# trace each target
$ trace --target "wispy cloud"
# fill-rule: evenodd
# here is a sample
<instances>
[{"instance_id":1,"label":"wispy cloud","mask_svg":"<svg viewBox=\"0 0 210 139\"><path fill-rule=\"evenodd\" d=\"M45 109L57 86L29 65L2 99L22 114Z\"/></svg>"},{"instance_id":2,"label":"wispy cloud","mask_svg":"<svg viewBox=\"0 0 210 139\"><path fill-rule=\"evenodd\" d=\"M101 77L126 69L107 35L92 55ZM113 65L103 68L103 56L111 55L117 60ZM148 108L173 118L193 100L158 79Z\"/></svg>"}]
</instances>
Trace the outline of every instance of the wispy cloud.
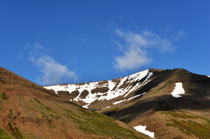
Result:
<instances>
[{"instance_id":1,"label":"wispy cloud","mask_svg":"<svg viewBox=\"0 0 210 139\"><path fill-rule=\"evenodd\" d=\"M187 37L186 33L183 31L178 31L176 35L175 41L180 41L186 39Z\"/></svg>"},{"instance_id":2,"label":"wispy cloud","mask_svg":"<svg viewBox=\"0 0 210 139\"><path fill-rule=\"evenodd\" d=\"M126 32L122 30L118 29L116 29L117 36L121 38L120 44L120 50L124 53L120 56L118 56L114 57L114 68L115 68L122 71L123 70L131 70L135 69L140 68L145 65L148 65L152 60L152 58L148 56L148 48L155 48L161 52L169 52L174 50L174 47L172 43L169 39L163 38L162 38L157 34L147 31L142 31L141 33L137 33L130 31Z\"/></svg>"},{"instance_id":3,"label":"wispy cloud","mask_svg":"<svg viewBox=\"0 0 210 139\"><path fill-rule=\"evenodd\" d=\"M39 67L40 70L43 74L41 78L41 83L46 85L47 84L65 83L67 82L79 80L76 74L71 70L69 70L67 66L62 64L58 62L53 58L47 54L47 49L40 44L38 43L32 46L30 45L27 46L28 52L28 60L32 62L34 64Z\"/></svg>"}]
</instances>

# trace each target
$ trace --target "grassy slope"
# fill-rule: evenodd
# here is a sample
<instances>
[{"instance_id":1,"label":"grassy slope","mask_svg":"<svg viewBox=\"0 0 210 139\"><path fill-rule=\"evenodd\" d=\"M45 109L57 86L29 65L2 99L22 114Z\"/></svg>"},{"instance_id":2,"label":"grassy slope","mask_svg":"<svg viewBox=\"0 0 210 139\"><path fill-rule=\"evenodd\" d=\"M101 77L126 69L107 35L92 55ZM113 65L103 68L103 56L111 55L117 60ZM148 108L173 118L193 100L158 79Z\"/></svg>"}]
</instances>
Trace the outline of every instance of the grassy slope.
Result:
<instances>
[{"instance_id":1,"label":"grassy slope","mask_svg":"<svg viewBox=\"0 0 210 139\"><path fill-rule=\"evenodd\" d=\"M110 117L94 112L86 110L76 105L69 102L66 102L62 99L52 94L52 93L33 83L2 68L0 68L0 135L0 139L9 138L27 139L30 138L83 138L98 138L102 137L109 138L113 137L118 138L147 138L147 137L135 131L131 128L125 124Z\"/></svg>"},{"instance_id":2,"label":"grassy slope","mask_svg":"<svg viewBox=\"0 0 210 139\"><path fill-rule=\"evenodd\" d=\"M143 92L146 90L147 94L144 96L134 101L115 106L107 110L102 112L115 118L127 123L131 126L135 126L139 124L143 125L147 125L149 130L155 131L157 138L190 138L210 138L210 130L209 126L210 124L209 120L210 116L209 111L210 113L210 80L208 77L194 74L182 69L177 69L172 71L163 71L159 73L154 75L153 80L145 87L140 89L139 92ZM171 93L174 87L176 82L182 82L186 93L182 98L177 99L172 97L170 93Z\"/></svg>"}]
</instances>

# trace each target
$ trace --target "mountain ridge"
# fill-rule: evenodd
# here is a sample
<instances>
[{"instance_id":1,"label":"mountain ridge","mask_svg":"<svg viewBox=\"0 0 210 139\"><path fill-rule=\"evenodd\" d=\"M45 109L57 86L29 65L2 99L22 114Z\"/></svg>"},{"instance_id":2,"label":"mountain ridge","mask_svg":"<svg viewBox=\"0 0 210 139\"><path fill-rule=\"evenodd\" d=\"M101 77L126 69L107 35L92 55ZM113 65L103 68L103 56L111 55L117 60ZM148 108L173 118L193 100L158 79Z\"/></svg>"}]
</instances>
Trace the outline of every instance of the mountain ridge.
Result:
<instances>
[{"instance_id":1,"label":"mountain ridge","mask_svg":"<svg viewBox=\"0 0 210 139\"><path fill-rule=\"evenodd\" d=\"M91 96L94 92L91 91L95 89L93 86L86 95L82 96L83 86L76 95L71 98L71 102L75 103L88 109L102 113L124 122L133 128L146 126L146 129L155 134L154 137L163 139L174 138L210 138L210 113L210 78L204 75L195 74L181 68L170 70L161 70L151 69L136 73L126 77L108 80L115 83L113 88L118 89L118 91L114 90L115 93L118 92L115 98L109 100L103 99L109 90L105 90L102 94L94 95L97 97L89 104L79 101L74 100L82 100L89 95ZM67 92L69 86L64 85L65 91L59 93L59 89L54 91L59 95L75 93L74 90ZM102 86L106 83L99 82L95 82L96 87ZM64 97L68 100L68 94ZM81 99L74 99L77 98L81 97ZM79 85L77 85L79 90Z\"/></svg>"},{"instance_id":2,"label":"mountain ridge","mask_svg":"<svg viewBox=\"0 0 210 139\"><path fill-rule=\"evenodd\" d=\"M155 69L150 68L146 70L142 71L126 76L123 77L110 80L106 80L100 81L75 84L63 84L47 86L44 86L44 88L55 91L56 95L60 93L62 96L62 93L72 101L77 103L82 106L86 108L98 100L103 103L102 101L107 100L107 101L115 99L118 97L123 96L125 99L131 93L147 84L153 76L153 72L154 73L166 72L163 74L167 74L167 71L187 71L184 69L179 68L171 70ZM89 102L84 99L87 98L93 99ZM140 94L136 94L140 96L131 96L134 97L139 97L142 95ZM112 99L107 97L112 96ZM116 102L112 101L113 104L118 102ZM144 95L143 93L147 92L146 91L141 93ZM96 94L93 93L98 93ZM72 94L73 96L70 95Z\"/></svg>"},{"instance_id":3,"label":"mountain ridge","mask_svg":"<svg viewBox=\"0 0 210 139\"><path fill-rule=\"evenodd\" d=\"M149 70L146 70L132 74L128 76L123 77L111 80L105 80L97 82L91 82L79 84L69 84L59 85L47 86L43 86L47 89L51 89L55 91L57 95L59 92L60 91L66 91L66 94L68 91L70 95L72 91L73 92L76 92L76 90L78 94L77 97L72 99L72 101L84 101L86 104L86 106L83 105L83 107L85 107L96 100L100 99L101 100L109 100L117 98L115 97L126 95L125 98L131 92L137 88L141 84L131 85L129 88L128 83L132 84L132 82L136 82L141 80L145 78L144 82L145 82L152 76L152 72L149 71ZM88 101L80 99L79 98L80 95L84 94L83 91L86 91L86 99L88 96L91 100L92 99L90 103L88 103ZM125 90L121 90L124 88L124 82L127 82L127 87ZM96 96L99 95L101 96L101 98ZM105 97L104 95L107 93L107 94ZM125 91L124 92L124 93L121 92ZM127 95L125 94L126 92L127 94ZM128 81L131 80L130 82ZM78 92L79 90L79 94Z\"/></svg>"}]
</instances>

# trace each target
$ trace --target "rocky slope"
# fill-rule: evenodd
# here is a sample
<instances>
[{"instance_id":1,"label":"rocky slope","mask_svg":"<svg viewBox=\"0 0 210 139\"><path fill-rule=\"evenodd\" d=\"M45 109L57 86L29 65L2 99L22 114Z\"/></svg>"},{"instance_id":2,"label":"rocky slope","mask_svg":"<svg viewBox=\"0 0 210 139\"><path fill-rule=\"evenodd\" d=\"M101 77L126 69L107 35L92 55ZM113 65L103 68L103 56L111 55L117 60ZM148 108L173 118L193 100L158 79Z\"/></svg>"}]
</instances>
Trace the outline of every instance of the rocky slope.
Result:
<instances>
[{"instance_id":1,"label":"rocky slope","mask_svg":"<svg viewBox=\"0 0 210 139\"><path fill-rule=\"evenodd\" d=\"M150 138L146 136L137 132L132 128L122 122L119 121L105 115L95 112L87 110L60 97L53 92L31 82L1 67L0 68L0 139L12 139L10 138L19 139L32 138L43 139L48 138L52 139L56 139L87 138Z\"/></svg>"}]
</instances>

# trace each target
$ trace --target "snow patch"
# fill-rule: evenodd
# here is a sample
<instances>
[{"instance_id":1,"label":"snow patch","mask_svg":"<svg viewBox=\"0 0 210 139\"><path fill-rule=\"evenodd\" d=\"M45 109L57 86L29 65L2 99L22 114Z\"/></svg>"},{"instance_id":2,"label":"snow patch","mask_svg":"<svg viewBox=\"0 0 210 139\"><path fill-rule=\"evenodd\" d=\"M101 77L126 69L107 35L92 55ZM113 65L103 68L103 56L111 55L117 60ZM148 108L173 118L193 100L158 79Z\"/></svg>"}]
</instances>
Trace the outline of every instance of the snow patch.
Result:
<instances>
[{"instance_id":1,"label":"snow patch","mask_svg":"<svg viewBox=\"0 0 210 139\"><path fill-rule=\"evenodd\" d=\"M135 86L131 87L133 86L129 86L128 90L129 90L126 95L123 96L126 97L130 94L130 93L139 88L143 86L149 82L151 81L149 80L148 79L154 74L151 72L148 71L150 70L146 70L138 73L136 73L136 77L134 76L135 74L133 74L129 76L128 75L128 79L130 79L130 81L132 77L134 79L132 79L131 83L134 82L140 81L141 80L146 77L146 79L142 82L138 82Z\"/></svg>"},{"instance_id":2,"label":"snow patch","mask_svg":"<svg viewBox=\"0 0 210 139\"><path fill-rule=\"evenodd\" d=\"M172 96L176 98L178 98L183 97L180 95L185 94L185 91L181 82L179 82L175 84L175 88L174 89L171 93Z\"/></svg>"},{"instance_id":3,"label":"snow patch","mask_svg":"<svg viewBox=\"0 0 210 139\"><path fill-rule=\"evenodd\" d=\"M83 108L88 109L89 104L82 106Z\"/></svg>"},{"instance_id":4,"label":"snow patch","mask_svg":"<svg viewBox=\"0 0 210 139\"><path fill-rule=\"evenodd\" d=\"M147 77L144 82L146 82L152 75L153 77L153 73L151 72L149 72Z\"/></svg>"},{"instance_id":5,"label":"snow patch","mask_svg":"<svg viewBox=\"0 0 210 139\"><path fill-rule=\"evenodd\" d=\"M128 101L135 98L142 96L147 93L145 91L144 93L130 97L131 98L120 100L112 103L115 105L123 102Z\"/></svg>"},{"instance_id":6,"label":"snow patch","mask_svg":"<svg viewBox=\"0 0 210 139\"><path fill-rule=\"evenodd\" d=\"M126 101L128 99L123 99L125 100L120 100L112 103L115 105Z\"/></svg>"},{"instance_id":7,"label":"snow patch","mask_svg":"<svg viewBox=\"0 0 210 139\"><path fill-rule=\"evenodd\" d=\"M108 86L109 90L113 90L114 86L115 88L115 83L110 80L108 82Z\"/></svg>"},{"instance_id":8,"label":"snow patch","mask_svg":"<svg viewBox=\"0 0 210 139\"><path fill-rule=\"evenodd\" d=\"M139 125L134 127L133 127L136 131L140 132L152 138L155 138L155 133L153 132L149 132L151 131L146 130L146 126Z\"/></svg>"},{"instance_id":9,"label":"snow patch","mask_svg":"<svg viewBox=\"0 0 210 139\"><path fill-rule=\"evenodd\" d=\"M142 96L147 93L145 91L144 93L134 96L133 96L127 99L129 100Z\"/></svg>"},{"instance_id":10,"label":"snow patch","mask_svg":"<svg viewBox=\"0 0 210 139\"><path fill-rule=\"evenodd\" d=\"M102 109L103 110L110 108L112 106L108 106Z\"/></svg>"}]
</instances>

